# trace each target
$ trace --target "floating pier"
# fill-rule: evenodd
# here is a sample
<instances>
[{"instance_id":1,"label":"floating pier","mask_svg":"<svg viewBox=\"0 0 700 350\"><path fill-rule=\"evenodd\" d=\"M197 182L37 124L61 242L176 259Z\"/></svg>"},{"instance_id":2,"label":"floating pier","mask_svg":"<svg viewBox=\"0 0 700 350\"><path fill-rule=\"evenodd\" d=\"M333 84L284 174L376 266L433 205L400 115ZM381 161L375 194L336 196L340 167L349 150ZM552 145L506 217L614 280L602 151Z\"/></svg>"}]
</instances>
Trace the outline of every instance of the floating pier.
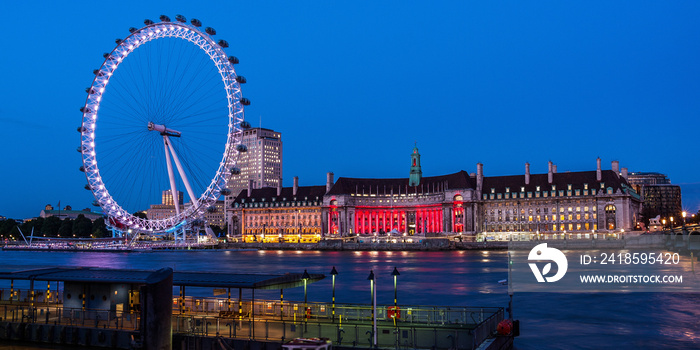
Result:
<instances>
[{"instance_id":1,"label":"floating pier","mask_svg":"<svg viewBox=\"0 0 700 350\"><path fill-rule=\"evenodd\" d=\"M322 279L325 275L304 273L273 275L184 272L174 272L168 268L155 271L94 268L69 268L55 267L28 269L5 267L0 269L0 280L10 280L10 289L0 289L0 339L71 345L125 349L180 349L237 348L279 349L282 344L298 338L324 338L336 348L377 348L454 349L501 348L512 345L512 336L495 337L497 325L504 319L504 309L499 307L461 307L402 305L369 305L290 301L284 299L284 289L303 287ZM255 300L255 290L280 290L280 298L276 300ZM186 294L190 287L214 288L214 294L224 297L202 297ZM243 290L251 297L243 299Z\"/></svg>"}]
</instances>

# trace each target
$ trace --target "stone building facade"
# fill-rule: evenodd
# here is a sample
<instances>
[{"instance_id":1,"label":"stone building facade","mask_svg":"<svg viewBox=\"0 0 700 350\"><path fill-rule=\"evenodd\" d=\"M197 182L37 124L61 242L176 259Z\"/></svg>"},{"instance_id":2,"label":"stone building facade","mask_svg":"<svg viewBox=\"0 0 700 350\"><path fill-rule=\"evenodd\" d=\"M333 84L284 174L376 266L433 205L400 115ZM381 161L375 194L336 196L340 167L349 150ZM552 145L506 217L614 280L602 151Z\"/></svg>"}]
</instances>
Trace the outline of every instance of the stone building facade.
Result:
<instances>
[{"instance_id":1,"label":"stone building facade","mask_svg":"<svg viewBox=\"0 0 700 350\"><path fill-rule=\"evenodd\" d=\"M459 172L439 176L423 177L420 167L420 155L416 146L411 155L411 170L408 177L387 179L339 177L335 182L333 173L327 173L326 186L298 187L296 178L294 187L254 189L251 182L248 190L241 192L230 208L229 235L241 237L247 241L313 241L326 237L371 236L460 235L473 239L533 239L537 236L544 238L591 238L616 235L639 228L641 199L628 182L626 168L620 171L618 161L612 161L611 170L603 170L599 158L595 170L589 171L557 173L556 165L549 163L547 174L530 174L530 165L526 163L524 175L484 177L484 166L478 163L476 173Z\"/></svg>"},{"instance_id":2,"label":"stone building facade","mask_svg":"<svg viewBox=\"0 0 700 350\"><path fill-rule=\"evenodd\" d=\"M527 240L539 234L551 238L603 236L609 234L617 236L623 232L637 229L640 218L641 198L627 182L627 169L620 171L618 161L612 161L612 170L602 170L599 158L595 171L557 173L556 166L550 162L547 174L530 174L530 167L527 163L524 175L485 177L483 171L483 164L477 164L477 173L468 174L464 171L447 175L420 178L417 183L413 171L408 179L372 179L340 178L323 198L323 234L335 236L364 235L409 235L454 234L493 239L510 239L514 234ZM412 161L413 168L417 149L413 150ZM411 186L414 181L418 186Z\"/></svg>"},{"instance_id":3,"label":"stone building facade","mask_svg":"<svg viewBox=\"0 0 700 350\"><path fill-rule=\"evenodd\" d=\"M268 242L307 243L320 241L322 232L321 219L323 197L326 192L326 186L298 186L298 178L294 177L294 187L281 188L283 187L254 189L251 183L248 189L240 192L227 209L228 215L228 236L236 237L246 242Z\"/></svg>"},{"instance_id":4,"label":"stone building facade","mask_svg":"<svg viewBox=\"0 0 700 350\"><path fill-rule=\"evenodd\" d=\"M547 174L530 174L528 163L524 175L492 177L484 177L482 188L477 190L480 194L480 222L476 229L495 239L508 239L508 233L515 232L525 236L542 235L548 238L560 238L584 235L587 239L591 235L617 234L637 228L641 206L640 196L633 190L625 178L626 169L621 174L618 170L619 165L615 160L612 164L612 170L601 170L599 158L596 171L556 173L556 165L549 162Z\"/></svg>"}]
</instances>

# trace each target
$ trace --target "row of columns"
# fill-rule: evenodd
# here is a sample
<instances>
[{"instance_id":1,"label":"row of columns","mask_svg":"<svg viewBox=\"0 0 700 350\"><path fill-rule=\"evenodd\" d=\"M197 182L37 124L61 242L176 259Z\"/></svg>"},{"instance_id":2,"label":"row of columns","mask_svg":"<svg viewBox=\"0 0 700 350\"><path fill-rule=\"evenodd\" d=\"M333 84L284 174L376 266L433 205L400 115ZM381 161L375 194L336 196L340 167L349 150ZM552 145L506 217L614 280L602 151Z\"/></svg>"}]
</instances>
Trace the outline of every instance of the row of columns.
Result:
<instances>
[{"instance_id":1,"label":"row of columns","mask_svg":"<svg viewBox=\"0 0 700 350\"><path fill-rule=\"evenodd\" d=\"M428 209L422 210L416 210L416 233L441 232L443 231L442 209Z\"/></svg>"},{"instance_id":2,"label":"row of columns","mask_svg":"<svg viewBox=\"0 0 700 350\"><path fill-rule=\"evenodd\" d=\"M403 210L383 210L357 210L355 213L355 220L354 225L358 233L364 234L368 234L382 230L385 232L389 232L395 229L400 232L407 233L406 216L406 212Z\"/></svg>"}]
</instances>

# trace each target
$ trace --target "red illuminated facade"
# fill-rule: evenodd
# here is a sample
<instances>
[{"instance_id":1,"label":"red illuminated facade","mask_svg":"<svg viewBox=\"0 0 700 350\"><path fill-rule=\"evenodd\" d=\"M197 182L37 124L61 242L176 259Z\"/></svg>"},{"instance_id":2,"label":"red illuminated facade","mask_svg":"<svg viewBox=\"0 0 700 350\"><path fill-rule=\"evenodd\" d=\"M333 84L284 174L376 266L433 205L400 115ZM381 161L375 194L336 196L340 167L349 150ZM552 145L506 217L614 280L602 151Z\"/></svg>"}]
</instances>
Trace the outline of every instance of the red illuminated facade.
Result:
<instances>
[{"instance_id":1,"label":"red illuminated facade","mask_svg":"<svg viewBox=\"0 0 700 350\"><path fill-rule=\"evenodd\" d=\"M351 235L420 235L444 233L468 233L474 231L475 223L472 216L476 209L471 200L474 196L474 178L463 171L454 174L432 177L421 177L417 179L361 179L340 177L324 198L324 208L325 212L324 233L344 236ZM410 186L411 181L420 181L418 186Z\"/></svg>"}]
</instances>

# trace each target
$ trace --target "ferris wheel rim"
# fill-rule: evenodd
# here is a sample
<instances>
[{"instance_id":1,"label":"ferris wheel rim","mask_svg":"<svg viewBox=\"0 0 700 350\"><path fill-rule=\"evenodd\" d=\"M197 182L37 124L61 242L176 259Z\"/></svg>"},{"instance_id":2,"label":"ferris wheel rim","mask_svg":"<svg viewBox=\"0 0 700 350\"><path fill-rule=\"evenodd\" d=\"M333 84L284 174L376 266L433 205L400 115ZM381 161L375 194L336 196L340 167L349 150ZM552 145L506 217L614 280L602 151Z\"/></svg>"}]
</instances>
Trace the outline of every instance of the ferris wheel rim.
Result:
<instances>
[{"instance_id":1,"label":"ferris wheel rim","mask_svg":"<svg viewBox=\"0 0 700 350\"><path fill-rule=\"evenodd\" d=\"M235 163L234 155L238 152L234 146L240 142L241 124L244 119L244 108L241 102L243 98L235 70L222 47L208 34L191 25L179 22L152 23L134 31L123 40L119 40L116 47L108 54L99 69L95 71L95 77L92 82L83 109L83 115L80 132L81 136L81 154L86 178L95 200L110 219L116 221L127 229L133 229L144 232L163 232L168 231L203 215L204 211L216 202L231 175L230 166ZM191 198L192 204L181 212L165 219L141 219L126 210L112 197L101 178L95 151L95 133L102 96L111 77L128 55L139 47L149 42L164 38L175 38L189 41L206 53L217 68L225 89L228 113L228 130L222 159L210 183L197 198Z\"/></svg>"}]
</instances>

